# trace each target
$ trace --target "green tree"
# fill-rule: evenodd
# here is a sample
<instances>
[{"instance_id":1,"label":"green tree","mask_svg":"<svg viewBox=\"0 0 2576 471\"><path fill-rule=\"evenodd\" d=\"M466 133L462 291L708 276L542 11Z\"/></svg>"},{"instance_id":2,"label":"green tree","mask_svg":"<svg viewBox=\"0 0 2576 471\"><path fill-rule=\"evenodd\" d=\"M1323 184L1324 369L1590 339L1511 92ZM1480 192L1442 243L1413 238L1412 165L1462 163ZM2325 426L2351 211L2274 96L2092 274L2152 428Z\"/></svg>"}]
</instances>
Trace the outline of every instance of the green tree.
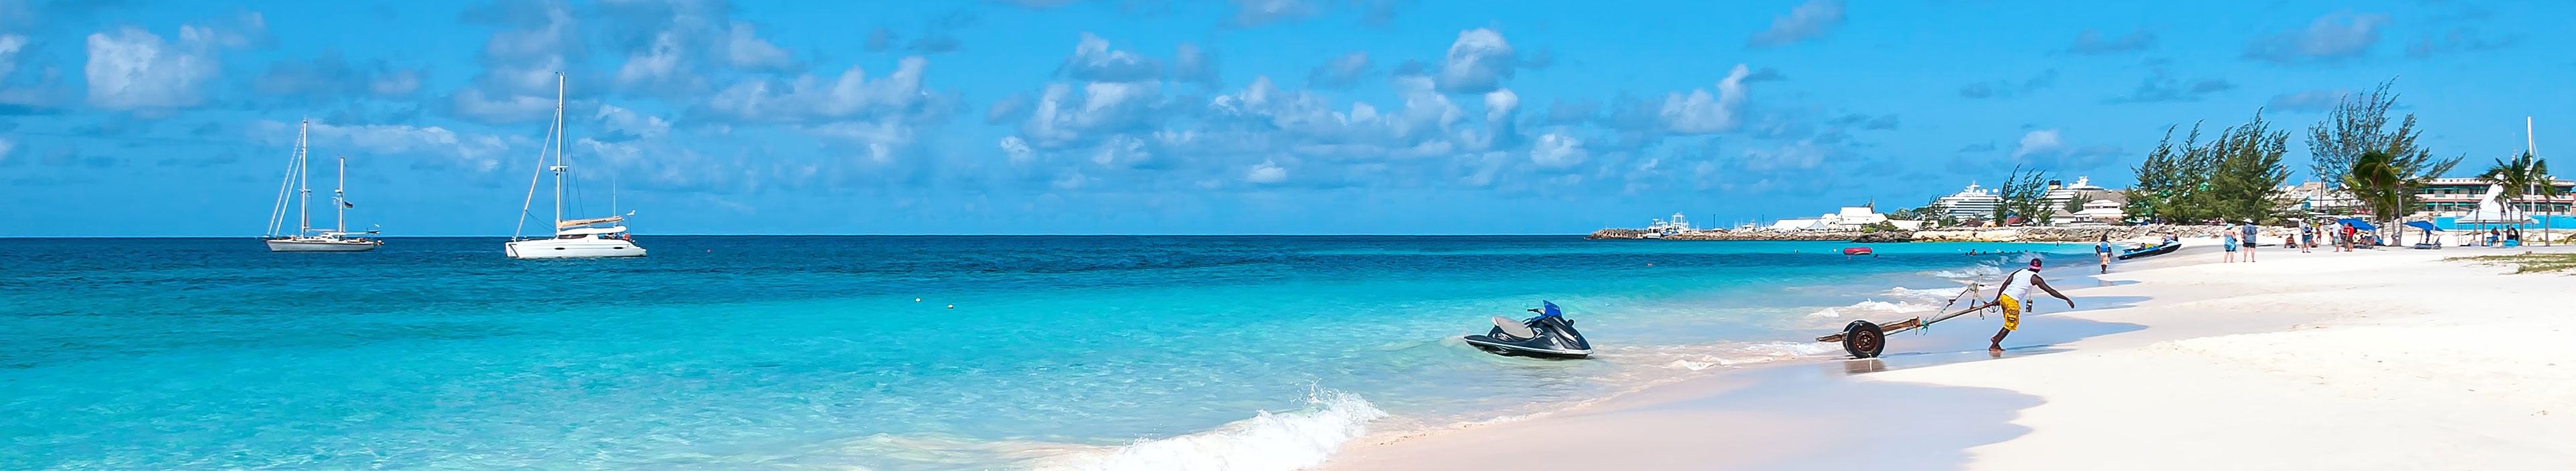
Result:
<instances>
[{"instance_id":1,"label":"green tree","mask_svg":"<svg viewBox=\"0 0 2576 471\"><path fill-rule=\"evenodd\" d=\"M2434 176L2448 172L2460 159L2438 162L2423 171L2411 172L2404 168L2400 158L2381 151L2369 151L2363 153L2344 174L2342 185L2369 210L2374 219L2385 224L2393 224L2414 211L2420 203L2417 194ZM2393 234L2392 241L2402 244L2403 231L2388 231Z\"/></svg>"},{"instance_id":2,"label":"green tree","mask_svg":"<svg viewBox=\"0 0 2576 471\"><path fill-rule=\"evenodd\" d=\"M2200 143L2201 130L2197 123L2178 145L2171 139L2177 127L2168 127L2164 136L2143 161L2132 169L2137 181L2126 191L2128 204L2124 211L2142 221L2197 222L2209 219L2209 214L2193 204L2207 187L2208 180L2216 165L2215 155Z\"/></svg>"},{"instance_id":3,"label":"green tree","mask_svg":"<svg viewBox=\"0 0 2576 471\"><path fill-rule=\"evenodd\" d=\"M2211 169L2204 201L2212 215L2224 220L2266 224L2276 222L2284 214L2285 204L2279 196L2279 187L2287 179L2289 172L2282 162L2286 149L2287 132L2272 130L2262 116L2262 111L2259 107L2249 123L2224 130L2219 139L2213 142L2216 165Z\"/></svg>"},{"instance_id":4,"label":"green tree","mask_svg":"<svg viewBox=\"0 0 2576 471\"><path fill-rule=\"evenodd\" d=\"M2504 216L2524 215L2524 210L2517 204L2528 198L2539 197L2547 204L2548 199L2563 195L2564 191L2555 186L2554 180L2549 174L2545 161L2526 151L2511 159L2497 159L2493 165L2478 175L2477 179L2501 187L2496 199L2505 206Z\"/></svg>"},{"instance_id":5,"label":"green tree","mask_svg":"<svg viewBox=\"0 0 2576 471\"><path fill-rule=\"evenodd\" d=\"M2510 218L2521 211L2516 204L2531 194L2535 180L2541 175L2531 172L2534 160L2531 153L2525 152L2512 159L2497 159L2494 165L2479 174L2477 179L2500 187L2495 199L2503 205L2503 216Z\"/></svg>"},{"instance_id":6,"label":"green tree","mask_svg":"<svg viewBox=\"0 0 2576 471\"><path fill-rule=\"evenodd\" d=\"M2363 152L2378 151L2389 155L2390 165L2402 175L2439 175L2449 168L2434 169L2443 162L2433 158L2428 150L2419 146L2417 140L2421 132L2415 129L2416 117L2411 114L2405 115L2393 130L2388 130L2388 111L2396 105L2397 94L2390 91L2394 80L2390 79L2366 94L2345 96L2319 123L2310 127L2307 139L2312 159L2312 176L2330 186L2340 186Z\"/></svg>"},{"instance_id":7,"label":"green tree","mask_svg":"<svg viewBox=\"0 0 2576 471\"><path fill-rule=\"evenodd\" d=\"M2047 191L2045 184L2049 177L2045 172L2037 170L2026 170L2020 166L2016 166L2003 185L1998 188L1998 195L2002 200L1995 210L1994 219L1998 226L2003 225L2009 216L2021 216L2026 223L2046 224L2052 218L2053 212L2044 199Z\"/></svg>"},{"instance_id":8,"label":"green tree","mask_svg":"<svg viewBox=\"0 0 2576 471\"><path fill-rule=\"evenodd\" d=\"M2534 156L2528 170L2534 177L2537 187L2532 195L2543 199L2545 205L2555 206L2549 201L2567 195L2567 190L2561 188L2556 185L2556 179L2552 177L2547 167L2546 160ZM2545 245L2554 245L2549 236L2551 224L2543 224L2543 240Z\"/></svg>"}]
</instances>

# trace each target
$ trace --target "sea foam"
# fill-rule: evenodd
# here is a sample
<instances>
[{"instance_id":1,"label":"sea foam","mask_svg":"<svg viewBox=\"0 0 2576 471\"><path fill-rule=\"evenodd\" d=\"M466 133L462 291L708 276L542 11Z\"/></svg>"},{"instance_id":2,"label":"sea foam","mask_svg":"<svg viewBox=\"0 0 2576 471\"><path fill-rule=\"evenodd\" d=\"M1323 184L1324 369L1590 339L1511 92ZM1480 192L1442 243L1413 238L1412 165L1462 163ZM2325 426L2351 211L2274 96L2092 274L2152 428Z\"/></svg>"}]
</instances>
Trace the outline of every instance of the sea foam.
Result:
<instances>
[{"instance_id":1,"label":"sea foam","mask_svg":"<svg viewBox=\"0 0 2576 471\"><path fill-rule=\"evenodd\" d=\"M1210 431L1161 439L1143 440L1113 449L1069 455L1035 467L1047 471L1128 471L1151 470L1251 471L1289 471L1320 465L1345 443L1367 433L1367 423L1389 415L1357 395L1320 388L1307 397L1308 408L1286 413L1257 412L1254 418L1234 422Z\"/></svg>"},{"instance_id":2,"label":"sea foam","mask_svg":"<svg viewBox=\"0 0 2576 471\"><path fill-rule=\"evenodd\" d=\"M1940 307L1936 305L1904 302L1892 302L1872 300L1867 300L1847 306L1826 308L1810 313L1809 317L1830 318L1838 318L1847 315L1863 315L1871 313L1904 313L1936 310Z\"/></svg>"}]
</instances>

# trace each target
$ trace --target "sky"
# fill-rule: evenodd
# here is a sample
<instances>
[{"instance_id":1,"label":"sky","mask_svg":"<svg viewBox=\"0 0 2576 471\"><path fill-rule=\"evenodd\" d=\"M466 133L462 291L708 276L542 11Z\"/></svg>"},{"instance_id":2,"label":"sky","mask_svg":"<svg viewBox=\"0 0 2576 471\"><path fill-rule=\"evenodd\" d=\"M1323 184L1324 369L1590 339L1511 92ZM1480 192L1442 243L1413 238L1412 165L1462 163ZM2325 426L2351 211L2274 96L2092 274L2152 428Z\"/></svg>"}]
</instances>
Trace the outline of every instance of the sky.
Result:
<instances>
[{"instance_id":1,"label":"sky","mask_svg":"<svg viewBox=\"0 0 2576 471\"><path fill-rule=\"evenodd\" d=\"M1058 0L855 2L669 0L440 2L0 1L0 236L259 236L307 119L318 194L327 199L332 159L346 158L352 225L400 236L506 236L518 226L556 110L556 72L564 73L564 157L573 169L567 218L630 212L638 234L1575 234L1683 213L1702 225L1812 216L1849 205L1907 208L2024 166L2117 189L2170 125L2239 125L2258 113L2291 133L2293 182L2307 177L2301 136L2340 96L2390 80L2437 155L2469 157L2463 171L2522 150L2526 115L2541 147L2576 145L2576 56L2571 3L2431 1L1927 2L1762 1L1510 2L1411 0ZM550 186L537 187L532 219L550 217Z\"/></svg>"}]
</instances>

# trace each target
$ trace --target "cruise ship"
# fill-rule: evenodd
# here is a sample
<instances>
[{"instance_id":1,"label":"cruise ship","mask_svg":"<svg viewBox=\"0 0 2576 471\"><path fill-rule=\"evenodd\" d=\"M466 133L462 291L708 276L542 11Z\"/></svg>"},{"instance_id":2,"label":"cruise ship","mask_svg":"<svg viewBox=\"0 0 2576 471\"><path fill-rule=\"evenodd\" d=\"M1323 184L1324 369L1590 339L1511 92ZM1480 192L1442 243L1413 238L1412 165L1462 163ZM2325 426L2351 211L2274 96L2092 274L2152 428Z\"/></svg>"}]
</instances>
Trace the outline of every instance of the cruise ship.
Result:
<instances>
[{"instance_id":1,"label":"cruise ship","mask_svg":"<svg viewBox=\"0 0 2576 471\"><path fill-rule=\"evenodd\" d=\"M1982 188L1972 182L1963 191L1936 199L1936 203L1944 207L1948 216L1960 218L1979 219L1991 217L2002 203L2002 199L1995 190Z\"/></svg>"}]
</instances>

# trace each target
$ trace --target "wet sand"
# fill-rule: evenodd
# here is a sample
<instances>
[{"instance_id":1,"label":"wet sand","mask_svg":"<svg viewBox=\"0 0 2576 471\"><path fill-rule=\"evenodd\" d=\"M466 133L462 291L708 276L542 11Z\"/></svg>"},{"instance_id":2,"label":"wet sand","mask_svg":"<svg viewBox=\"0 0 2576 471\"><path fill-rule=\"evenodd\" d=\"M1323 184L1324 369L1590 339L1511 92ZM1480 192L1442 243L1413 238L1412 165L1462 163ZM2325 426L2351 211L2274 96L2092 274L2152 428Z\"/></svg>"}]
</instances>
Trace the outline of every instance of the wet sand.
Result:
<instances>
[{"instance_id":1,"label":"wet sand","mask_svg":"<svg viewBox=\"0 0 2576 471\"><path fill-rule=\"evenodd\" d=\"M2088 279L2091 263L2043 271L2079 305L2074 311L2050 297L2005 344L2011 350L1993 357L1982 349L1999 320L1970 316L1935 326L1929 334L1897 334L1882 359L1804 361L1724 372L1660 386L1537 418L1406 437L1370 437L1354 442L1321 469L2113 469L2569 469L2576 466L2576 340L2576 276L2522 273L2441 258L2536 251L2576 252L2576 248L2317 251L2263 247L2257 263L2219 264L2214 244L2202 243L2173 254L2117 265L2113 273Z\"/></svg>"}]
</instances>

